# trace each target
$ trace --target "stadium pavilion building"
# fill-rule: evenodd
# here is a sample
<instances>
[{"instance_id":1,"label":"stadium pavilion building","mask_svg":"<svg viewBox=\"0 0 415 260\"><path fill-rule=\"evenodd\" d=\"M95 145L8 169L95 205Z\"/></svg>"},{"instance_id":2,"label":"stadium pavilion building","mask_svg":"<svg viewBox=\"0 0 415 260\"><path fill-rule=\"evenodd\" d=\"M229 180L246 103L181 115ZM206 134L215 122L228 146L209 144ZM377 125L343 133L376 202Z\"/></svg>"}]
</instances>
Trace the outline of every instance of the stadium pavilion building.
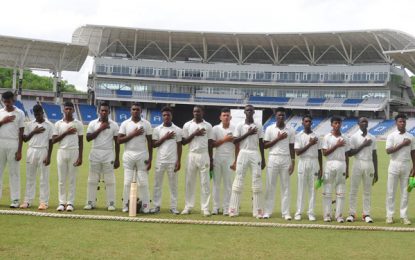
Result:
<instances>
[{"instance_id":1,"label":"stadium pavilion building","mask_svg":"<svg viewBox=\"0 0 415 260\"><path fill-rule=\"evenodd\" d=\"M87 47L90 56L94 57L93 70L88 80L88 97L91 105L97 104L103 100L110 101L114 108L113 114L118 122L126 118L131 100L144 103L150 120L154 125L160 122L159 108L166 104L175 105L176 120L179 126L191 118L191 108L195 103L206 105L212 112L206 117L216 123L220 107L240 108L249 103L264 109L264 119L268 119L272 111L264 108L287 107L289 111L291 124L299 130L299 116L308 110L315 119L314 125L325 131L324 123L333 114L345 116L346 132L354 127L358 116L365 115L372 119L371 128L378 128L377 135L385 134L394 124L389 119L395 111L412 111L413 92L408 71L415 72L415 38L403 32L392 30L379 30L301 33L230 33L177 31L114 27L97 25L86 25L74 30L71 45ZM90 105L81 104L79 116L83 119L85 113L93 114L96 108ZM410 128L415 128L415 119Z\"/></svg>"}]
</instances>

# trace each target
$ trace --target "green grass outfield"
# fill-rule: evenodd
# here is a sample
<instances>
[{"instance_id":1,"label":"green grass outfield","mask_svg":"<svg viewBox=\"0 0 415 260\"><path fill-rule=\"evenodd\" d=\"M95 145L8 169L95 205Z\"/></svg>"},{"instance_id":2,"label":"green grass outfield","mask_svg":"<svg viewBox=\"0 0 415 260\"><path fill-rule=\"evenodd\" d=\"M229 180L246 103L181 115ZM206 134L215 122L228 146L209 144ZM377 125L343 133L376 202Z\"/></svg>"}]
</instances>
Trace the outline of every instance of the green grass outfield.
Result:
<instances>
[{"instance_id":1,"label":"green grass outfield","mask_svg":"<svg viewBox=\"0 0 415 260\"><path fill-rule=\"evenodd\" d=\"M258 227L247 227L136 223L108 221L43 218L26 216L12 216L0 215L0 259L21 258L121 258L142 257L163 258L168 257L177 258L181 257L204 258L288 258L298 259L306 257L311 259L324 258L351 258L349 257L412 259L415 244L413 233L374 231L319 230ZM174 216L169 213L169 192L166 178L164 179L162 212L156 215L145 215L146 218L161 218L230 221L269 222L288 223L280 218L280 193L279 182L277 187L275 212L270 220L257 220L252 217L250 179L248 174L241 204L241 217L231 219L222 215L205 218L200 215L199 183L197 188L196 205L193 214L186 216ZM75 207L75 214L90 214L120 216L128 216L121 212L121 201L123 178L123 168L116 170L117 186L117 212L108 212L105 207L105 191L103 187L98 193L98 208L92 211L81 210L85 204L88 169L88 159L89 143L85 142L84 159L78 174ZM385 226L385 200L388 157L385 152L385 142L378 142L379 170L379 182L374 186L372 196L372 216L376 226ZM55 213L57 205L57 185L56 150L54 150L50 176L51 192L50 207L47 212ZM179 173L179 210L184 208L184 172L187 150L187 145L183 152L182 169ZM0 209L7 209L10 204L7 169L3 179L3 195L0 201ZM294 216L296 204L296 171L291 178L291 212ZM321 188L316 201L317 224L322 224ZM21 198L25 196L25 154L21 166ZM410 197L409 212L410 219L415 223L415 201ZM152 194L153 173L154 166L150 174L150 191ZM347 193L344 215L347 215L349 198ZM358 212L361 211L361 194L359 194ZM290 222L304 224L311 223L306 220ZM32 211L37 211L37 191L35 202ZM352 225L368 225L359 220ZM405 227L399 223L394 223L392 227ZM398 210L394 219L399 220ZM395 206L399 206L399 195ZM339 225L334 222L326 225ZM350 178L346 183L349 188ZM341 226L352 224L345 223ZM265 182L265 170L263 179Z\"/></svg>"}]
</instances>

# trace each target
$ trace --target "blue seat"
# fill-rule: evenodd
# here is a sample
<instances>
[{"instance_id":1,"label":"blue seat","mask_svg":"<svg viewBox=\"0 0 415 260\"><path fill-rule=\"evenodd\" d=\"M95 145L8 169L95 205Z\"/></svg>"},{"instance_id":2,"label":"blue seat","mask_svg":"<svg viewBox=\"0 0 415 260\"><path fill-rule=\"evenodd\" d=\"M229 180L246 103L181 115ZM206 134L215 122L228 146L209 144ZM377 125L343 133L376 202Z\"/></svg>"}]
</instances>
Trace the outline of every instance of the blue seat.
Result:
<instances>
[{"instance_id":1,"label":"blue seat","mask_svg":"<svg viewBox=\"0 0 415 260\"><path fill-rule=\"evenodd\" d=\"M97 118L97 109L95 106L91 105L83 104L79 104L79 107L81 116L83 123L87 123L86 124Z\"/></svg>"},{"instance_id":2,"label":"blue seat","mask_svg":"<svg viewBox=\"0 0 415 260\"><path fill-rule=\"evenodd\" d=\"M317 117L315 118L313 118L312 123L312 129L315 129L324 119L325 118ZM296 130L296 132L299 132L303 130L304 129L303 125L300 125Z\"/></svg>"},{"instance_id":3,"label":"blue seat","mask_svg":"<svg viewBox=\"0 0 415 260\"><path fill-rule=\"evenodd\" d=\"M347 132L357 124L358 120L357 118L347 118L343 120L341 130L342 133L346 133Z\"/></svg>"},{"instance_id":4,"label":"blue seat","mask_svg":"<svg viewBox=\"0 0 415 260\"><path fill-rule=\"evenodd\" d=\"M382 135L388 131L391 128L395 125L395 121L390 119L391 120L385 120L381 122L369 130L369 133L375 136Z\"/></svg>"},{"instance_id":5,"label":"blue seat","mask_svg":"<svg viewBox=\"0 0 415 260\"><path fill-rule=\"evenodd\" d=\"M46 114L49 121L54 122L58 121L58 120L62 119L63 115L60 106L52 103L43 103L41 104Z\"/></svg>"},{"instance_id":6,"label":"blue seat","mask_svg":"<svg viewBox=\"0 0 415 260\"><path fill-rule=\"evenodd\" d=\"M153 128L163 123L162 114L160 110L150 110L150 122Z\"/></svg>"},{"instance_id":7,"label":"blue seat","mask_svg":"<svg viewBox=\"0 0 415 260\"><path fill-rule=\"evenodd\" d=\"M407 132L409 132L409 133L415 136L415 127L413 128Z\"/></svg>"},{"instance_id":8,"label":"blue seat","mask_svg":"<svg viewBox=\"0 0 415 260\"><path fill-rule=\"evenodd\" d=\"M130 108L120 107L115 107L115 121L119 124L120 124L127 119L131 117Z\"/></svg>"},{"instance_id":9,"label":"blue seat","mask_svg":"<svg viewBox=\"0 0 415 260\"><path fill-rule=\"evenodd\" d=\"M325 98L309 98L306 104L308 106L319 106L323 104L326 100Z\"/></svg>"},{"instance_id":10,"label":"blue seat","mask_svg":"<svg viewBox=\"0 0 415 260\"><path fill-rule=\"evenodd\" d=\"M225 98L207 97L196 97L195 100L197 102L204 102L221 103L230 103L234 104L237 103L241 103L242 101L241 99Z\"/></svg>"},{"instance_id":11,"label":"blue seat","mask_svg":"<svg viewBox=\"0 0 415 260\"><path fill-rule=\"evenodd\" d=\"M190 99L191 95L188 93L179 93L161 92L154 92L152 93L153 99L166 100L178 100L185 101Z\"/></svg>"},{"instance_id":12,"label":"blue seat","mask_svg":"<svg viewBox=\"0 0 415 260\"><path fill-rule=\"evenodd\" d=\"M132 97L132 91L130 90L116 90L116 95L120 97Z\"/></svg>"},{"instance_id":13,"label":"blue seat","mask_svg":"<svg viewBox=\"0 0 415 260\"><path fill-rule=\"evenodd\" d=\"M26 111L22 102L18 100L16 100L14 104L14 105L25 113L25 115L27 115L27 111Z\"/></svg>"},{"instance_id":14,"label":"blue seat","mask_svg":"<svg viewBox=\"0 0 415 260\"><path fill-rule=\"evenodd\" d=\"M263 126L263 130L265 131L267 127L268 127L276 123L276 120L274 115L272 115L265 123Z\"/></svg>"},{"instance_id":15,"label":"blue seat","mask_svg":"<svg viewBox=\"0 0 415 260\"><path fill-rule=\"evenodd\" d=\"M249 103L258 104L270 104L281 105L285 105L289 100L289 98L285 97L279 97L261 96L250 96L249 99Z\"/></svg>"},{"instance_id":16,"label":"blue seat","mask_svg":"<svg viewBox=\"0 0 415 260\"><path fill-rule=\"evenodd\" d=\"M363 100L364 99L347 99L343 102L343 106L356 106L360 104Z\"/></svg>"}]
</instances>

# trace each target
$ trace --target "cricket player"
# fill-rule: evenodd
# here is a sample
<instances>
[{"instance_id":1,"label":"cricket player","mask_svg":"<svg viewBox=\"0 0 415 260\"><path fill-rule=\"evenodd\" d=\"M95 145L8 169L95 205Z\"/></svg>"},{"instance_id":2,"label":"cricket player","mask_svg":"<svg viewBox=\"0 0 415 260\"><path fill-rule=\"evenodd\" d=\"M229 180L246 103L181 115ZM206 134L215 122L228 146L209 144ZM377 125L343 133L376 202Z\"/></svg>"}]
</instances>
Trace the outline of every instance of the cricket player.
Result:
<instances>
[{"instance_id":1,"label":"cricket player","mask_svg":"<svg viewBox=\"0 0 415 260\"><path fill-rule=\"evenodd\" d=\"M291 220L292 218L290 214L290 177L293 173L295 162L295 153L294 149L295 135L295 130L285 124L285 109L282 107L278 107L275 111L276 124L268 127L265 132L264 141L264 148L269 150L268 164L266 173L267 175L266 181L265 204L264 216L263 217L267 219L271 217L275 204L275 195L277 179L280 176L281 198L281 211L282 217L286 220Z\"/></svg>"},{"instance_id":2,"label":"cricket player","mask_svg":"<svg viewBox=\"0 0 415 260\"><path fill-rule=\"evenodd\" d=\"M107 200L106 204L108 211L115 211L115 177L114 170L120 167L119 155L120 147L117 140L119 129L118 124L109 118L110 110L109 104L104 102L99 105L99 118L92 121L88 124L86 139L88 142L92 141L92 147L89 156L89 171L87 191L87 203L84 208L86 210L90 210L96 207L97 186L101 178L104 180L106 189Z\"/></svg>"},{"instance_id":3,"label":"cricket player","mask_svg":"<svg viewBox=\"0 0 415 260\"><path fill-rule=\"evenodd\" d=\"M406 225L412 224L407 215L408 203L408 193L407 188L409 176L415 176L415 141L413 136L406 131L406 116L402 114L398 114L395 118L395 122L397 127L397 130L388 135L386 142L386 151L391 157L388 169L387 191L386 200L386 223L391 224L394 222L393 218L394 210L395 196L398 184L400 185L401 192L400 197L400 214L401 222Z\"/></svg>"},{"instance_id":4,"label":"cricket player","mask_svg":"<svg viewBox=\"0 0 415 260\"><path fill-rule=\"evenodd\" d=\"M211 124L204 120L203 115L204 111L202 106L194 106L193 111L193 119L185 124L183 127L182 145L189 144L189 150L187 164L185 182L186 180L185 201L185 207L181 214L185 215L190 214L194 206L195 200L195 189L197 173L200 172L201 192L201 213L206 217L211 215L209 210L210 190L209 172L212 165L213 168L213 159L212 155L213 137Z\"/></svg>"},{"instance_id":5,"label":"cricket player","mask_svg":"<svg viewBox=\"0 0 415 260\"><path fill-rule=\"evenodd\" d=\"M2 94L2 101L4 105L4 108L0 109L0 199L2 194L3 177L3 173L5 169L6 163L9 164L9 182L11 203L10 208L19 208L20 192L20 164L22 147L24 127L24 121L25 115L21 110L14 106L14 95L11 91L7 91Z\"/></svg>"},{"instance_id":6,"label":"cricket player","mask_svg":"<svg viewBox=\"0 0 415 260\"><path fill-rule=\"evenodd\" d=\"M252 175L253 207L253 216L257 218L263 218L262 189L261 170L265 168L265 163L262 126L260 123L254 122L253 116L255 112L253 105L245 105L244 112L246 117L244 122L242 122L235 127L234 135L234 144L239 144L240 151L237 157L236 172L234 182L233 182L229 208L229 217L235 217L239 215L240 196L241 196L243 190L244 178L250 168Z\"/></svg>"},{"instance_id":7,"label":"cricket player","mask_svg":"<svg viewBox=\"0 0 415 260\"><path fill-rule=\"evenodd\" d=\"M23 141L28 143L26 163L26 193L24 201L20 206L21 209L29 208L34 200L36 188L36 177L38 168L40 172L39 202L40 202L38 209L41 210L45 210L48 208L50 189L49 184L50 164L53 145L52 139L54 130L54 125L44 118L44 112L42 106L36 104L33 108L35 119L29 122L24 129Z\"/></svg>"},{"instance_id":8,"label":"cricket player","mask_svg":"<svg viewBox=\"0 0 415 260\"><path fill-rule=\"evenodd\" d=\"M350 192L349 215L346 219L347 222L354 222L356 218L357 193L359 188L360 182L363 182L363 214L362 219L367 223L373 223L373 219L370 217L371 195L372 184L378 181L378 172L376 138L368 132L367 128L368 126L368 119L365 117L360 117L358 123L359 129L350 139L350 145L349 156L355 156L355 158L352 170Z\"/></svg>"},{"instance_id":9,"label":"cricket player","mask_svg":"<svg viewBox=\"0 0 415 260\"><path fill-rule=\"evenodd\" d=\"M348 159L349 141L347 137L341 134L341 129L342 119L338 117L334 116L331 119L332 131L324 136L322 144L322 152L326 159L325 171L323 179L324 188L323 189L323 200L324 222L331 222L332 189L335 189L336 195L336 207L335 218L338 223L344 223L343 212L346 188L346 180L348 177Z\"/></svg>"},{"instance_id":10,"label":"cricket player","mask_svg":"<svg viewBox=\"0 0 415 260\"><path fill-rule=\"evenodd\" d=\"M214 156L213 186L212 196L213 202L213 208L212 215L219 215L220 204L221 182L223 179L223 194L222 203L223 215L227 216L229 213L229 202L231 193L233 176L232 169L235 169L236 164L235 157L235 145L233 142L233 133L236 127L230 123L231 118L230 109L224 107L221 111L220 118L221 123L213 127L213 141L214 139L213 147L215 147Z\"/></svg>"},{"instance_id":11,"label":"cricket player","mask_svg":"<svg viewBox=\"0 0 415 260\"><path fill-rule=\"evenodd\" d=\"M178 186L178 174L181 167L182 143L181 145L182 137L182 133L181 129L172 123L172 109L169 107L165 107L161 110L163 121L164 122L153 130L153 147L158 147L157 151L154 186L154 199L153 203L155 207L153 211L156 213L160 212L162 197L163 178L165 172L167 173L170 190L170 212L176 215L180 214L177 208Z\"/></svg>"},{"instance_id":12,"label":"cricket player","mask_svg":"<svg viewBox=\"0 0 415 260\"><path fill-rule=\"evenodd\" d=\"M131 184L134 178L136 178L138 186L139 197L142 201L142 212L146 214L150 212L150 199L149 190L148 173L151 168L152 156L152 131L151 124L146 120L141 117L142 109L140 103L133 103L131 107L131 117L123 122L122 123L119 130L118 140L119 144L125 144L123 156L124 176L123 205L122 211L127 213L129 209L128 204Z\"/></svg>"},{"instance_id":13,"label":"cricket player","mask_svg":"<svg viewBox=\"0 0 415 260\"><path fill-rule=\"evenodd\" d=\"M297 210L294 217L295 220L301 220L301 215L304 209L305 197L305 193L307 192L309 197L308 206L308 210L307 212L309 221L315 221L316 219L314 210L315 200L315 190L314 185L317 178L322 178L322 160L321 143L318 137L312 130L312 118L309 114L302 117L302 124L305 129L296 135L294 147L296 154L299 158L298 163L298 179L297 202Z\"/></svg>"},{"instance_id":14,"label":"cricket player","mask_svg":"<svg viewBox=\"0 0 415 260\"><path fill-rule=\"evenodd\" d=\"M73 118L74 106L72 102L68 101L64 103L64 117L55 123L53 138L53 143L59 143L59 147L57 153L58 181L59 202L58 211L74 211L74 205L76 186L76 178L78 166L82 165L83 145L83 124L78 120ZM68 186L68 194L66 194L66 186Z\"/></svg>"}]
</instances>

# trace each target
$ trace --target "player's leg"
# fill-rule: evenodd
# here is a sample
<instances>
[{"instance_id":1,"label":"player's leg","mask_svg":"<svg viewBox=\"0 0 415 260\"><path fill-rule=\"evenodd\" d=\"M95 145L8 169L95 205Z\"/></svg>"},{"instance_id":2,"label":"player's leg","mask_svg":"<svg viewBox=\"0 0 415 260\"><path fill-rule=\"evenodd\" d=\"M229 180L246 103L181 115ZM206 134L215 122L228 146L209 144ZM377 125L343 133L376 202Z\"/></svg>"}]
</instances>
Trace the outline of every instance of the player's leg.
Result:
<instances>
[{"instance_id":1,"label":"player's leg","mask_svg":"<svg viewBox=\"0 0 415 260\"><path fill-rule=\"evenodd\" d=\"M228 212L230 217L238 216L239 215L239 211L240 199L243 189L244 180L248 167L248 162L249 164L247 152L243 151L241 151L238 156L237 161L235 178L232 185L232 190L230 200L229 208L229 212Z\"/></svg>"},{"instance_id":2,"label":"player's leg","mask_svg":"<svg viewBox=\"0 0 415 260\"><path fill-rule=\"evenodd\" d=\"M175 165L176 164L172 163L167 165L167 174L169 182L170 194L170 212L174 214L179 214L179 212L177 209L178 188L178 176L179 172L174 172Z\"/></svg>"},{"instance_id":3,"label":"player's leg","mask_svg":"<svg viewBox=\"0 0 415 260\"><path fill-rule=\"evenodd\" d=\"M338 167L336 173L336 210L335 217L338 223L344 223L343 212L345 202L346 184L346 165L345 163L341 163Z\"/></svg>"},{"instance_id":4,"label":"player's leg","mask_svg":"<svg viewBox=\"0 0 415 260\"><path fill-rule=\"evenodd\" d=\"M374 220L370 217L371 205L371 198L372 186L374 175L374 169L375 168L371 167L364 172L363 179L363 220L368 223L372 223L373 221Z\"/></svg>"},{"instance_id":5,"label":"player's leg","mask_svg":"<svg viewBox=\"0 0 415 260\"><path fill-rule=\"evenodd\" d=\"M386 201L386 219L387 223L393 223L393 218L395 203L395 197L398 183L399 179L399 166L398 164L394 162L390 162L390 164L388 170L387 188Z\"/></svg>"},{"instance_id":6,"label":"player's leg","mask_svg":"<svg viewBox=\"0 0 415 260\"><path fill-rule=\"evenodd\" d=\"M15 208L19 207L20 193L20 161L16 161L15 159L15 155L17 151L17 147L11 147L13 148L9 148L9 151L7 157L7 161L9 165L9 183L11 203L11 207Z\"/></svg>"},{"instance_id":7,"label":"player's leg","mask_svg":"<svg viewBox=\"0 0 415 260\"><path fill-rule=\"evenodd\" d=\"M196 175L198 168L196 155L192 153L189 153L187 163L185 181L186 185L185 194L185 207L183 211L182 210L182 214L189 214L193 208L194 207L195 199L195 191L196 185L195 185L197 175Z\"/></svg>"},{"instance_id":8,"label":"player's leg","mask_svg":"<svg viewBox=\"0 0 415 260\"><path fill-rule=\"evenodd\" d=\"M153 204L154 206L156 211L160 209L161 205L162 197L162 193L163 183L164 173L167 169L167 164L161 163L157 163L154 172L154 180L153 199Z\"/></svg>"},{"instance_id":9,"label":"player's leg","mask_svg":"<svg viewBox=\"0 0 415 260\"><path fill-rule=\"evenodd\" d=\"M33 202L35 196L36 186L36 175L38 167L38 163L35 159L33 154L30 153L34 153L33 149L28 149L27 157L28 159L26 163L26 191L24 199L24 201L20 206L20 208L27 208L31 206Z\"/></svg>"},{"instance_id":10,"label":"player's leg","mask_svg":"<svg viewBox=\"0 0 415 260\"><path fill-rule=\"evenodd\" d=\"M323 217L325 222L330 222L331 220L331 212L332 196L332 192L335 180L335 171L334 171L332 166L332 162L328 161L326 164L323 182L324 183L323 188Z\"/></svg>"},{"instance_id":11,"label":"player's leg","mask_svg":"<svg viewBox=\"0 0 415 260\"><path fill-rule=\"evenodd\" d=\"M350 201L349 206L349 215L346 219L347 222L354 222L356 218L356 214L357 196L360 182L361 182L363 175L363 171L362 166L359 160L355 160L353 165L351 178L350 185L350 193L349 197Z\"/></svg>"},{"instance_id":12,"label":"player's leg","mask_svg":"<svg viewBox=\"0 0 415 260\"><path fill-rule=\"evenodd\" d=\"M252 209L253 213L253 216L257 218L263 218L265 214L264 213L263 203L262 180L261 160L259 155L258 153L254 153L249 156L251 170L252 174L252 191L253 205ZM270 208L270 215L272 212L272 208ZM274 193L275 195L275 190L274 189ZM274 197L274 202L275 200L275 196Z\"/></svg>"},{"instance_id":13,"label":"player's leg","mask_svg":"<svg viewBox=\"0 0 415 260\"><path fill-rule=\"evenodd\" d=\"M89 171L87 185L87 199L86 204L84 208L86 210L90 210L96 207L97 190L97 186L100 178L100 175L102 168L101 162L96 162L90 161L89 166Z\"/></svg>"},{"instance_id":14,"label":"player's leg","mask_svg":"<svg viewBox=\"0 0 415 260\"><path fill-rule=\"evenodd\" d=\"M310 221L315 221L316 219L314 210L315 206L316 195L316 191L314 186L317 179L318 179L319 165L317 160L316 160L312 162L312 166L311 168L307 170L305 177L306 177L306 183L305 188L307 191L309 195L309 203L308 212L308 217Z\"/></svg>"},{"instance_id":15,"label":"player's leg","mask_svg":"<svg viewBox=\"0 0 415 260\"><path fill-rule=\"evenodd\" d=\"M66 151L62 149L58 149L57 156L58 181L59 204L59 205L57 209L58 211L62 211L65 209L66 201L66 180L68 173L68 169L67 164L69 163L66 156Z\"/></svg>"},{"instance_id":16,"label":"player's leg","mask_svg":"<svg viewBox=\"0 0 415 260\"><path fill-rule=\"evenodd\" d=\"M76 179L78 168L78 167L73 166L76 161L78 157L79 152L76 148L76 150L72 150L68 151L71 159L67 165L68 169L68 176L67 174L68 182L68 200L67 205L68 203L66 210L69 211L73 211L74 209L74 205L76 190Z\"/></svg>"},{"instance_id":17,"label":"player's leg","mask_svg":"<svg viewBox=\"0 0 415 260\"><path fill-rule=\"evenodd\" d=\"M222 176L223 180L223 203L222 201L223 209L223 213L224 215L228 215L229 207L229 203L232 190L232 183L234 174L230 167L232 163L228 161L223 164L222 172L223 172Z\"/></svg>"},{"instance_id":18,"label":"player's leg","mask_svg":"<svg viewBox=\"0 0 415 260\"><path fill-rule=\"evenodd\" d=\"M142 200L142 209L143 213L149 213L150 207L150 199L149 184L147 166L144 162L146 159L143 158L139 160L137 170L137 181L141 202Z\"/></svg>"},{"instance_id":19,"label":"player's leg","mask_svg":"<svg viewBox=\"0 0 415 260\"><path fill-rule=\"evenodd\" d=\"M104 179L106 190L107 203L106 204L107 208L110 212L115 210L116 192L116 181L115 176L114 167L113 163L109 162L105 162L104 164L103 162L103 168L102 172L103 172Z\"/></svg>"},{"instance_id":20,"label":"player's leg","mask_svg":"<svg viewBox=\"0 0 415 260\"><path fill-rule=\"evenodd\" d=\"M43 162L44 158L46 158L47 154L47 150L46 149L43 155L42 153L42 157L39 163L40 176L39 185L39 199L40 203L38 209L41 210L46 210L48 207L49 200L50 194L50 186L49 182L50 170L50 165L46 166Z\"/></svg>"},{"instance_id":21,"label":"player's leg","mask_svg":"<svg viewBox=\"0 0 415 260\"><path fill-rule=\"evenodd\" d=\"M210 160L208 154L203 155L202 153L199 157L200 162L199 165L201 188L201 197L200 195L201 203L201 211L204 216L210 216L209 206L210 198L210 178L209 174L210 168Z\"/></svg>"},{"instance_id":22,"label":"player's leg","mask_svg":"<svg viewBox=\"0 0 415 260\"><path fill-rule=\"evenodd\" d=\"M401 166L403 168L399 175L400 189L401 192L400 197L400 215L401 221L405 224L409 225L411 223L408 218L407 212L408 208L408 204L409 198L407 188L409 177L410 168L405 165Z\"/></svg>"},{"instance_id":23,"label":"player's leg","mask_svg":"<svg viewBox=\"0 0 415 260\"><path fill-rule=\"evenodd\" d=\"M277 160L275 156L270 155L268 159L268 164L266 170L266 182L265 195L265 199L264 218L268 218L272 215L275 204L275 194L276 190L277 178L279 173L279 169L277 168L276 161Z\"/></svg>"},{"instance_id":24,"label":"player's leg","mask_svg":"<svg viewBox=\"0 0 415 260\"><path fill-rule=\"evenodd\" d=\"M290 157L289 160L280 166L280 177L281 197L281 211L282 217L286 220L291 220L290 209L290 178L288 165L290 164Z\"/></svg>"},{"instance_id":25,"label":"player's leg","mask_svg":"<svg viewBox=\"0 0 415 260\"><path fill-rule=\"evenodd\" d=\"M297 207L295 215L295 220L301 220L301 215L303 210L305 199L305 192L307 181L306 171L305 162L303 159L300 159L298 163L298 168L297 189Z\"/></svg>"},{"instance_id":26,"label":"player's leg","mask_svg":"<svg viewBox=\"0 0 415 260\"><path fill-rule=\"evenodd\" d=\"M132 180L133 182L134 175L136 175L136 164L134 159L128 156L128 154L124 153L123 156L124 177L123 186L123 195L122 199L123 203L122 211L124 212L128 212L129 208L128 202L129 202L130 191Z\"/></svg>"},{"instance_id":27,"label":"player's leg","mask_svg":"<svg viewBox=\"0 0 415 260\"><path fill-rule=\"evenodd\" d=\"M224 173L222 172L223 168L223 162L220 158L216 157L215 157L213 162L214 162L213 186L212 189L212 200L213 208L212 213L213 215L217 215L219 213L220 203L221 181L221 179L224 177Z\"/></svg>"}]
</instances>

